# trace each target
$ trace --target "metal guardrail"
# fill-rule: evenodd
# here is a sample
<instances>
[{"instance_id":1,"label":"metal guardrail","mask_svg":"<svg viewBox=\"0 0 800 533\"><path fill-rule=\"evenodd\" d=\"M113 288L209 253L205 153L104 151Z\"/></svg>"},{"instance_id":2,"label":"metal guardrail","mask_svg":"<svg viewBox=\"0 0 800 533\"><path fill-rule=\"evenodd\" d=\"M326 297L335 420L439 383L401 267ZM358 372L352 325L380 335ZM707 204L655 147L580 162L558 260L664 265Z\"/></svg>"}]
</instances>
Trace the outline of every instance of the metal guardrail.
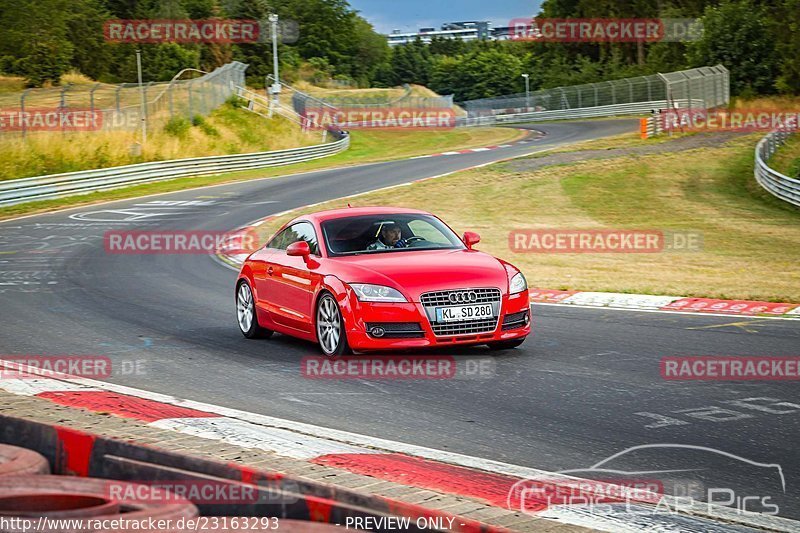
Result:
<instances>
[{"instance_id":1,"label":"metal guardrail","mask_svg":"<svg viewBox=\"0 0 800 533\"><path fill-rule=\"evenodd\" d=\"M67 173L11 180L0 182L0 206L8 206L38 200L42 200L119 188L131 185L187 177L195 177L237 171L279 166L316 159L338 153L347 149L350 143L349 135L332 132L339 139L333 142L314 146L274 151L162 161Z\"/></svg>"},{"instance_id":2,"label":"metal guardrail","mask_svg":"<svg viewBox=\"0 0 800 533\"><path fill-rule=\"evenodd\" d=\"M783 145L792 132L776 130L770 133L759 142L755 150L755 161L754 174L757 181L763 188L776 197L794 205L800 207L800 179L789 177L769 167L768 162L778 148Z\"/></svg>"},{"instance_id":3,"label":"metal guardrail","mask_svg":"<svg viewBox=\"0 0 800 533\"><path fill-rule=\"evenodd\" d=\"M704 107L704 100L658 100L651 101L580 108L536 111L527 113L520 113L457 119L457 126L479 126L516 123L599 117L630 115L649 113L655 109L669 109L676 105L681 108L692 107Z\"/></svg>"}]
</instances>

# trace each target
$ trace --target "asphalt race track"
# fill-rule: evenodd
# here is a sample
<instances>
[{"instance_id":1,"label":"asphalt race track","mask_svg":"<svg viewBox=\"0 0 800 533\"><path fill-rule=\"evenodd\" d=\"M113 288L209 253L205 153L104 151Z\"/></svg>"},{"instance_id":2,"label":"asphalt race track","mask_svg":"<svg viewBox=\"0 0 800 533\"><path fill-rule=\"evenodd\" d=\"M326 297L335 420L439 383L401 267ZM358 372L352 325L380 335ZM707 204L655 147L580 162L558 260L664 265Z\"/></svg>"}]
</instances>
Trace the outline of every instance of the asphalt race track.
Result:
<instances>
[{"instance_id":1,"label":"asphalt race track","mask_svg":"<svg viewBox=\"0 0 800 533\"><path fill-rule=\"evenodd\" d=\"M659 360L670 355L798 355L800 325L797 321L534 306L534 335L520 348L495 357L494 375L475 379L394 381L310 380L300 375L300 357L318 354L316 346L278 335L267 341L248 341L240 333L235 322L233 291L235 272L204 255L107 255L101 237L108 229L228 230L258 218L298 206L440 174L565 143L635 130L636 120L535 125L546 137L499 150L392 162L225 185L80 208L0 223L0 342L2 354L104 354L115 362L144 360L145 375L113 376L116 383L252 412L546 470L584 469L630 446L673 442L714 448L755 462L780 464L786 477L786 491L775 493L774 480L759 468L722 468L706 462L721 486L774 496L783 516L800 518L800 402L796 382L669 382L660 378ZM673 468L685 458L664 454L633 457L628 465L641 469ZM482 347L456 352L479 359L490 354Z\"/></svg>"}]
</instances>

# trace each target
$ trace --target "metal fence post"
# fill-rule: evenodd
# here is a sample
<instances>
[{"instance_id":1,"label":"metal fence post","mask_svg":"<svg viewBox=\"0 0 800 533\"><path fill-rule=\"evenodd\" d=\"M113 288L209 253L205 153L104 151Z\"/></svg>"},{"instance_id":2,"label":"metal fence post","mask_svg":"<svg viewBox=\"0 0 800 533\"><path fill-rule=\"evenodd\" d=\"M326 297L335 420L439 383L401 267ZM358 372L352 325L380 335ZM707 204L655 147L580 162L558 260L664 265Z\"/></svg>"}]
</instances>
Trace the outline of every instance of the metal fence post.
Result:
<instances>
[{"instance_id":1,"label":"metal fence post","mask_svg":"<svg viewBox=\"0 0 800 533\"><path fill-rule=\"evenodd\" d=\"M190 120L193 115L193 88L194 80L190 80L187 85L188 97L188 116Z\"/></svg>"},{"instance_id":2,"label":"metal fence post","mask_svg":"<svg viewBox=\"0 0 800 533\"><path fill-rule=\"evenodd\" d=\"M23 139L26 138L27 130L27 121L25 115L25 99L27 95L31 89L25 89L22 93L20 97L20 116L22 131L22 135Z\"/></svg>"},{"instance_id":3,"label":"metal fence post","mask_svg":"<svg viewBox=\"0 0 800 533\"><path fill-rule=\"evenodd\" d=\"M174 101L173 96L174 87L173 83L170 83L167 88L167 94L168 104L169 116L171 120L174 116Z\"/></svg>"},{"instance_id":4,"label":"metal fence post","mask_svg":"<svg viewBox=\"0 0 800 533\"><path fill-rule=\"evenodd\" d=\"M95 91L99 88L100 84L101 83L98 83L94 85L90 91L90 110L91 116L94 116L95 108L95 102L94 95Z\"/></svg>"},{"instance_id":5,"label":"metal fence post","mask_svg":"<svg viewBox=\"0 0 800 533\"><path fill-rule=\"evenodd\" d=\"M68 84L61 88L60 95L60 100L59 111L58 115L62 133L64 133L64 122L62 118L64 111L68 109L66 94L71 84Z\"/></svg>"}]
</instances>

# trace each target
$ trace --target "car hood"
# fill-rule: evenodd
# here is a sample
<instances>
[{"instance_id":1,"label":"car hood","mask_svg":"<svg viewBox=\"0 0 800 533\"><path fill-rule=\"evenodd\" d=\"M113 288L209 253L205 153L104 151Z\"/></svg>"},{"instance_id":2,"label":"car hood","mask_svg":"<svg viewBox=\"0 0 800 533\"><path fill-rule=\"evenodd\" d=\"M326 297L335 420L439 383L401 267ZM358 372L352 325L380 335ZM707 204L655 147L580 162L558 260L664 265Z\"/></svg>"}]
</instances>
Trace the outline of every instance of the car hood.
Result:
<instances>
[{"instance_id":1,"label":"car hood","mask_svg":"<svg viewBox=\"0 0 800 533\"><path fill-rule=\"evenodd\" d=\"M337 276L347 283L370 283L391 286L399 289L414 301L419 301L420 294L431 291L464 288L496 287L506 294L508 286L508 277L504 266L499 260L489 254L472 250L419 250L421 251L392 252L344 257L334 259L343 269Z\"/></svg>"}]
</instances>

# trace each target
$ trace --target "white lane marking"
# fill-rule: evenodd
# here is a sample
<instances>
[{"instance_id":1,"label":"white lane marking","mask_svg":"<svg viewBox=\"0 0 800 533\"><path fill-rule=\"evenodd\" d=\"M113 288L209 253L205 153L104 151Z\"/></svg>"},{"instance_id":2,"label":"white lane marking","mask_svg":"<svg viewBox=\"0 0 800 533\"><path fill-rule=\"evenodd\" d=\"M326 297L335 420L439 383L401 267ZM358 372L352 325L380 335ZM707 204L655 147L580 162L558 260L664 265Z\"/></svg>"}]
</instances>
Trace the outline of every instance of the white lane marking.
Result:
<instances>
[{"instance_id":1,"label":"white lane marking","mask_svg":"<svg viewBox=\"0 0 800 533\"><path fill-rule=\"evenodd\" d=\"M149 423L150 426L177 431L183 433L214 440L220 440L227 443L248 448L255 448L273 452L279 455L304 460L309 460L323 455L347 453L357 454L370 453L381 453L376 450L366 450L326 439L303 436L291 431L261 426L236 419L212 417L214 418L185 418L165 419Z\"/></svg>"},{"instance_id":2,"label":"white lane marking","mask_svg":"<svg viewBox=\"0 0 800 533\"><path fill-rule=\"evenodd\" d=\"M713 316L730 318L753 319L790 320L799 320L800 316L761 316L741 315L705 312L677 311L658 309L641 309L621 307L601 307L590 305L569 304L545 302L532 302L531 306L555 306L577 308L594 310L599 311L619 311L668 314L673 315L688 315L697 317L702 316Z\"/></svg>"},{"instance_id":3,"label":"white lane marking","mask_svg":"<svg viewBox=\"0 0 800 533\"><path fill-rule=\"evenodd\" d=\"M488 151L492 150L490 148L482 147L480 148L474 148L470 150L473 152L481 152Z\"/></svg>"},{"instance_id":4,"label":"white lane marking","mask_svg":"<svg viewBox=\"0 0 800 533\"><path fill-rule=\"evenodd\" d=\"M100 389L87 386L75 383L46 378L3 378L4 370L0 374L0 388L14 394L28 396L34 396L43 392L91 391L99 391Z\"/></svg>"},{"instance_id":5,"label":"white lane marking","mask_svg":"<svg viewBox=\"0 0 800 533\"><path fill-rule=\"evenodd\" d=\"M514 146L510 144L503 144L498 146L500 147L498 148L509 148Z\"/></svg>"},{"instance_id":6,"label":"white lane marking","mask_svg":"<svg viewBox=\"0 0 800 533\"><path fill-rule=\"evenodd\" d=\"M449 152L444 152L439 155L457 155L461 153L457 151L447 151Z\"/></svg>"}]
</instances>

